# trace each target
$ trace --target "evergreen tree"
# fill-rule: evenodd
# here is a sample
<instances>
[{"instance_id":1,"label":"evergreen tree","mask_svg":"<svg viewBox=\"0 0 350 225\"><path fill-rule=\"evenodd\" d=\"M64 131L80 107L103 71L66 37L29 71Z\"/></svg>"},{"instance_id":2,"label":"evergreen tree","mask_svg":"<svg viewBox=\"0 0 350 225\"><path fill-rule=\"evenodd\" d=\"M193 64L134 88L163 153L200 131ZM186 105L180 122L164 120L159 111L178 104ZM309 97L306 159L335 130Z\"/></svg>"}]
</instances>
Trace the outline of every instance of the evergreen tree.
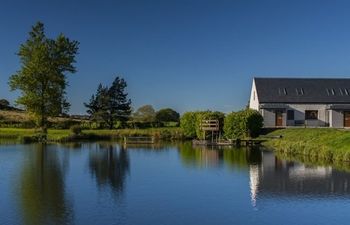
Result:
<instances>
[{"instance_id":1,"label":"evergreen tree","mask_svg":"<svg viewBox=\"0 0 350 225\"><path fill-rule=\"evenodd\" d=\"M128 119L131 112L131 100L127 98L127 94L125 90L127 86L125 80L118 77L117 76L110 87L106 86L104 87L101 83L98 87L96 94L92 96L89 103L83 103L88 108L87 112L91 117L92 120L106 124L108 128L113 129L115 124L117 121L121 122L122 127Z\"/></svg>"},{"instance_id":2,"label":"evergreen tree","mask_svg":"<svg viewBox=\"0 0 350 225\"><path fill-rule=\"evenodd\" d=\"M116 77L108 91L109 101L109 115L108 124L110 129L112 129L116 121L122 122L122 126L124 126L126 121L128 120L131 113L131 100L127 98L128 94L129 93L126 93L125 89L127 85L126 81L122 78Z\"/></svg>"}]
</instances>

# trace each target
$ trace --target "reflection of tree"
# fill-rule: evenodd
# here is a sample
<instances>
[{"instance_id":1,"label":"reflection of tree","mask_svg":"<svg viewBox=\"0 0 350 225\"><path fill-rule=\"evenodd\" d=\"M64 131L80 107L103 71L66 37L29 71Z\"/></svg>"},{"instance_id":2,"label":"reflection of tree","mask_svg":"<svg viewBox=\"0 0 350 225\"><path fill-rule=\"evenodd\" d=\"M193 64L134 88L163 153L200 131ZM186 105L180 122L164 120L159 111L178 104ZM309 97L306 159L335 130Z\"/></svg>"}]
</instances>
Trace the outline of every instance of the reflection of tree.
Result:
<instances>
[{"instance_id":1,"label":"reflection of tree","mask_svg":"<svg viewBox=\"0 0 350 225\"><path fill-rule=\"evenodd\" d=\"M100 145L100 148L96 149L96 151L91 152L89 159L89 166L91 174L96 177L97 184L100 186L109 186L117 193L121 193L123 190L126 176L129 170L129 158L127 152L123 147L119 149L116 148L112 145Z\"/></svg>"},{"instance_id":2,"label":"reflection of tree","mask_svg":"<svg viewBox=\"0 0 350 225\"><path fill-rule=\"evenodd\" d=\"M251 164L260 164L262 159L261 158L261 151L258 149L247 149L225 148L215 148L197 147L193 147L191 143L184 143L179 145L179 152L181 159L184 164L188 166L203 167L212 167L224 165L231 167L247 168Z\"/></svg>"},{"instance_id":3,"label":"reflection of tree","mask_svg":"<svg viewBox=\"0 0 350 225\"><path fill-rule=\"evenodd\" d=\"M43 144L38 144L30 153L30 157L26 164L23 167L20 181L19 198L19 203L23 213L23 219L26 224L40 225L41 224L67 224L71 217L71 209L65 195L64 184L64 171L63 164L60 164L56 151L52 151Z\"/></svg>"}]
</instances>

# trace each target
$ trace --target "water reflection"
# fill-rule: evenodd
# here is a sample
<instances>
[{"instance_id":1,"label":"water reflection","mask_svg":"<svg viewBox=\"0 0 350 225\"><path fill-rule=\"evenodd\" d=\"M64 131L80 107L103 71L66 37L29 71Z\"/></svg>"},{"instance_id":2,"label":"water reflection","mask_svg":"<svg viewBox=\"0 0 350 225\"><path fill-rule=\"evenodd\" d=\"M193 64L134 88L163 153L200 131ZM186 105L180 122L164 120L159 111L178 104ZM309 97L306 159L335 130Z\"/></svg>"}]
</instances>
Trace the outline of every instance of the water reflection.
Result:
<instances>
[{"instance_id":1,"label":"water reflection","mask_svg":"<svg viewBox=\"0 0 350 225\"><path fill-rule=\"evenodd\" d=\"M330 166L319 166L311 163L307 164L295 161L291 161L276 156L273 152L256 149L242 149L193 147L191 143L179 144L179 153L182 163L186 166L201 168L218 168L222 167L235 168L248 172L251 203L255 207L259 200L266 197L270 198L291 197L299 197L308 196L321 197L346 195L350 194L350 173L339 171Z\"/></svg>"},{"instance_id":2,"label":"water reflection","mask_svg":"<svg viewBox=\"0 0 350 225\"><path fill-rule=\"evenodd\" d=\"M306 165L301 163L284 160L277 157L271 152L263 152L263 159L262 166L257 169L260 196L261 195L277 195L282 196L311 195L321 197L325 197L329 195L346 195L350 194L350 174L336 170L329 166L325 167L319 166Z\"/></svg>"},{"instance_id":3,"label":"water reflection","mask_svg":"<svg viewBox=\"0 0 350 225\"><path fill-rule=\"evenodd\" d=\"M258 149L248 149L244 148L240 149L226 148L215 148L192 146L192 143L184 143L179 145L179 152L182 162L185 166L198 167L198 168L205 167L219 167L226 166L232 168L238 168L245 169L249 167L249 165L255 165L260 164L262 160L261 156L261 151Z\"/></svg>"},{"instance_id":4,"label":"water reflection","mask_svg":"<svg viewBox=\"0 0 350 225\"><path fill-rule=\"evenodd\" d=\"M56 149L52 148L43 144L38 144L29 146L27 154L28 157L21 170L21 174L19 183L18 198L19 206L22 213L24 223L32 225L49 224L68 224L72 217L71 205L65 194L65 185L64 180L66 165L67 165L66 158L61 159L58 157Z\"/></svg>"},{"instance_id":5,"label":"water reflection","mask_svg":"<svg viewBox=\"0 0 350 225\"><path fill-rule=\"evenodd\" d=\"M89 167L91 175L95 178L97 183L99 187L108 187L112 188L113 192L117 194L121 194L124 190L125 180L129 171L129 158L128 153L125 148L121 145L109 144L96 144L96 149L91 151L89 155Z\"/></svg>"}]
</instances>

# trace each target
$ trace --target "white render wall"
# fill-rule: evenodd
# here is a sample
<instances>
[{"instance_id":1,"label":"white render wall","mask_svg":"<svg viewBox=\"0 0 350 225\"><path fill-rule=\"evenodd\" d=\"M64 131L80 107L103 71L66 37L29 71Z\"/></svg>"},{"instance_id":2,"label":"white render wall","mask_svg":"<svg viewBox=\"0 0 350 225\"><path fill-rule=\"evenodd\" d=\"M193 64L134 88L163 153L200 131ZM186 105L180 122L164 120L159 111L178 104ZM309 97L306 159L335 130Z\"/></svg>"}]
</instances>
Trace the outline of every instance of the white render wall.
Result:
<instances>
[{"instance_id":1,"label":"white render wall","mask_svg":"<svg viewBox=\"0 0 350 225\"><path fill-rule=\"evenodd\" d=\"M258 96L256 90L255 81L253 78L253 81L251 91L250 99L249 104L249 108L252 109L259 111L259 105Z\"/></svg>"},{"instance_id":2,"label":"white render wall","mask_svg":"<svg viewBox=\"0 0 350 225\"><path fill-rule=\"evenodd\" d=\"M327 105L323 104L286 104L287 108L287 110L294 110L294 120L305 120L306 126L325 126L329 123L328 116ZM305 119L305 111L307 110L318 110L318 120L306 120Z\"/></svg>"},{"instance_id":3,"label":"white render wall","mask_svg":"<svg viewBox=\"0 0 350 225\"><path fill-rule=\"evenodd\" d=\"M275 127L276 120L275 111L274 109L262 109L261 111L264 119L264 127ZM283 121L282 126L286 126L286 117L287 119L286 111L282 113Z\"/></svg>"},{"instance_id":4,"label":"white render wall","mask_svg":"<svg viewBox=\"0 0 350 225\"><path fill-rule=\"evenodd\" d=\"M339 128L343 128L344 126L344 115L342 111L334 110L330 110L329 115L330 113L330 127Z\"/></svg>"},{"instance_id":5,"label":"white render wall","mask_svg":"<svg viewBox=\"0 0 350 225\"><path fill-rule=\"evenodd\" d=\"M338 128L343 128L343 112L334 110L327 110L327 105L323 104L285 104L286 109L283 113L283 126L294 126L296 121L304 121L304 124L309 127L321 127L328 126ZM274 109L263 109L261 110L264 120L264 127L275 127L275 122L276 118ZM305 120L305 110L318 110L318 120ZM287 110L294 110L294 121L287 120Z\"/></svg>"}]
</instances>

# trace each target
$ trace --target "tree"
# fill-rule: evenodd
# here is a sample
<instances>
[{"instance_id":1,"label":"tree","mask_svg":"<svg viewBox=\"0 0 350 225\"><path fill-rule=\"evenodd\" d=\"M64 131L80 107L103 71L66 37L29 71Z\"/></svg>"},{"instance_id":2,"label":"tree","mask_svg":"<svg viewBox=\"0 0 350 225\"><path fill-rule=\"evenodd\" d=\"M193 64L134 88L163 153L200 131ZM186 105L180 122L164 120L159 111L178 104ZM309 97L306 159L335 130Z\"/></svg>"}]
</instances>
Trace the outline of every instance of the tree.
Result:
<instances>
[{"instance_id":1,"label":"tree","mask_svg":"<svg viewBox=\"0 0 350 225\"><path fill-rule=\"evenodd\" d=\"M0 109L3 108L8 108L10 105L9 101L5 99L0 99Z\"/></svg>"},{"instance_id":2,"label":"tree","mask_svg":"<svg viewBox=\"0 0 350 225\"><path fill-rule=\"evenodd\" d=\"M138 108L138 110L133 114L133 118L134 122L148 123L152 123L156 121L155 120L156 113L154 109L151 105L145 105Z\"/></svg>"},{"instance_id":3,"label":"tree","mask_svg":"<svg viewBox=\"0 0 350 225\"><path fill-rule=\"evenodd\" d=\"M18 54L20 59L21 67L18 72L10 77L9 83L11 90L21 90L21 96L17 99L16 103L24 106L26 110L37 118L39 126L46 132L47 118L50 116L57 116L63 112L67 112L70 106L66 99L66 94L65 90L67 85L66 73L75 73L76 69L74 65L79 43L71 40L62 34L58 35L56 39L51 39L45 36L44 23L38 22L29 33L29 37L25 43L21 45Z\"/></svg>"},{"instance_id":4,"label":"tree","mask_svg":"<svg viewBox=\"0 0 350 225\"><path fill-rule=\"evenodd\" d=\"M123 124L128 120L131 113L131 100L127 98L128 93L126 93L125 89L127 85L126 81L122 78L116 77L111 86L112 87L104 86L101 83L98 87L96 94L91 96L89 103L83 103L88 108L87 112L91 117L91 119L98 122L102 122L107 125L112 130L117 120Z\"/></svg>"},{"instance_id":5,"label":"tree","mask_svg":"<svg viewBox=\"0 0 350 225\"><path fill-rule=\"evenodd\" d=\"M128 120L131 113L131 100L127 98L128 94L125 91L126 86L127 88L127 84L125 80L121 78L117 77L116 77L108 91L109 101L109 107L108 105L109 112L109 116L108 120L109 128L112 129L114 124L116 120L117 121L121 122L123 126L127 120Z\"/></svg>"},{"instance_id":6,"label":"tree","mask_svg":"<svg viewBox=\"0 0 350 225\"><path fill-rule=\"evenodd\" d=\"M157 112L155 117L158 122L179 122L180 116L178 112L174 111L175 110L168 108L164 108L166 109L162 109Z\"/></svg>"}]
</instances>

